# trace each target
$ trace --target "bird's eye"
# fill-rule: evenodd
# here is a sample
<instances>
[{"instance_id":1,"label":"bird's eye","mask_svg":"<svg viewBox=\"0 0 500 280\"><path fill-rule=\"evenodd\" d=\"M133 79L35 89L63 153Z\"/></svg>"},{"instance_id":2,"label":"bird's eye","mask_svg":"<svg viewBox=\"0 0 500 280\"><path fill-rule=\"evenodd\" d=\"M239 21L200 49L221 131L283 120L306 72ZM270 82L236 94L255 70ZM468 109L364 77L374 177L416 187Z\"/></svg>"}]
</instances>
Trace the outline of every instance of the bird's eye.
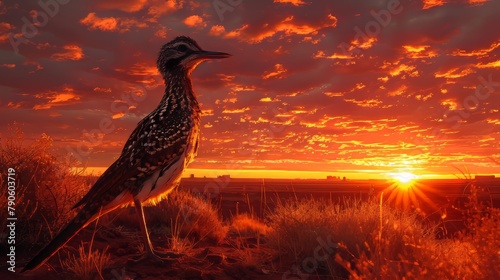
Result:
<instances>
[{"instance_id":1,"label":"bird's eye","mask_svg":"<svg viewBox=\"0 0 500 280\"><path fill-rule=\"evenodd\" d=\"M187 46L183 44L179 45L176 47L176 49L177 51L184 52L187 50Z\"/></svg>"}]
</instances>

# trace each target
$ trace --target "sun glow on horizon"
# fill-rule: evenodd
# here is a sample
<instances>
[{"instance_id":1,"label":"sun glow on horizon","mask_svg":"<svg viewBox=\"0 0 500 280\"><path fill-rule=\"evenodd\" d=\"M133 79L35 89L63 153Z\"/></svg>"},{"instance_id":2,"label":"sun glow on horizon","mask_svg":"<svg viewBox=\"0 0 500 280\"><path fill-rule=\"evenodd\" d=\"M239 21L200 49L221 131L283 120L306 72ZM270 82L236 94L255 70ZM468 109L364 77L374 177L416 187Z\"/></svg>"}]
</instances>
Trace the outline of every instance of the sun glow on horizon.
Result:
<instances>
[{"instance_id":1,"label":"sun glow on horizon","mask_svg":"<svg viewBox=\"0 0 500 280\"><path fill-rule=\"evenodd\" d=\"M433 188L426 184L426 182L418 179L424 179L424 177L432 177L436 175L417 175L407 171L400 171L402 172L386 173L392 179L393 183L383 191L387 195L386 202L404 210L414 209L420 214L425 216L425 214L420 206L425 204L427 207L431 207L432 209L436 209L436 205L428 194L437 192Z\"/></svg>"},{"instance_id":2,"label":"sun glow on horizon","mask_svg":"<svg viewBox=\"0 0 500 280\"><path fill-rule=\"evenodd\" d=\"M279 170L269 169L265 170L257 169L248 169L244 170L238 169L215 169L193 168L188 168L183 172L183 177L189 177L193 174L196 178L215 178L222 175L229 175L233 178L259 178L282 179L325 179L329 176L336 176L341 178L346 177L347 180L368 180L372 179L379 180L390 180L402 183L407 180L408 184L421 179L456 179L455 175L435 174L415 175L409 172L396 172L388 173L383 171L371 170L345 170L333 172L329 171L286 170ZM101 176L108 167L106 166L93 166L84 168L76 166L72 169L82 175ZM496 175L500 177L500 173Z\"/></svg>"},{"instance_id":3,"label":"sun glow on horizon","mask_svg":"<svg viewBox=\"0 0 500 280\"><path fill-rule=\"evenodd\" d=\"M396 180L405 185L409 183L413 180L418 178L418 176L409 172L398 172L396 173L388 173L389 176L395 180Z\"/></svg>"}]
</instances>

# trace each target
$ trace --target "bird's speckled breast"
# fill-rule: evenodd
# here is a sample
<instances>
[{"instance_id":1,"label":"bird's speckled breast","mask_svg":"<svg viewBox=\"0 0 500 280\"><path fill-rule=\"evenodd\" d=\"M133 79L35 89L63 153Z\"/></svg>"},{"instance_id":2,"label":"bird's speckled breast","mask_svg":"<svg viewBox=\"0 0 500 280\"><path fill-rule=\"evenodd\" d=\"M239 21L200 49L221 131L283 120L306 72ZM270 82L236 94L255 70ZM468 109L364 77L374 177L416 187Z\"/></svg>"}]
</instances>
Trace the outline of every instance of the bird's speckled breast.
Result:
<instances>
[{"instance_id":1,"label":"bird's speckled breast","mask_svg":"<svg viewBox=\"0 0 500 280\"><path fill-rule=\"evenodd\" d=\"M198 112L193 112L190 119L191 121L191 129L190 129L184 152L180 156L178 161L174 163L169 167L164 167L157 170L149 179L144 182L140 192L134 197L147 204L155 205L163 199L172 191L177 187L180 182L184 170L193 160L196 155L198 147L200 131L200 116Z\"/></svg>"}]
</instances>

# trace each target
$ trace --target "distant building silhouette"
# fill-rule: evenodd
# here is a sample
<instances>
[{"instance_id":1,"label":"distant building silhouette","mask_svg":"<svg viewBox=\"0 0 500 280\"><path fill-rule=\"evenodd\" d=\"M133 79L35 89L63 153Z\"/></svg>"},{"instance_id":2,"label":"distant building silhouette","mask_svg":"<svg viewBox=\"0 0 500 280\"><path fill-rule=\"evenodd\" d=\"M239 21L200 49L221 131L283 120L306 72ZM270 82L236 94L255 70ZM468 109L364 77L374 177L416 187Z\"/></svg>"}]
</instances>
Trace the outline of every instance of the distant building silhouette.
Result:
<instances>
[{"instance_id":1,"label":"distant building silhouette","mask_svg":"<svg viewBox=\"0 0 500 280\"><path fill-rule=\"evenodd\" d=\"M346 181L346 177L344 176L342 180L345 181Z\"/></svg>"},{"instance_id":2,"label":"distant building silhouette","mask_svg":"<svg viewBox=\"0 0 500 280\"><path fill-rule=\"evenodd\" d=\"M195 178L195 175L194 174L190 174L190 178L193 179Z\"/></svg>"}]
</instances>

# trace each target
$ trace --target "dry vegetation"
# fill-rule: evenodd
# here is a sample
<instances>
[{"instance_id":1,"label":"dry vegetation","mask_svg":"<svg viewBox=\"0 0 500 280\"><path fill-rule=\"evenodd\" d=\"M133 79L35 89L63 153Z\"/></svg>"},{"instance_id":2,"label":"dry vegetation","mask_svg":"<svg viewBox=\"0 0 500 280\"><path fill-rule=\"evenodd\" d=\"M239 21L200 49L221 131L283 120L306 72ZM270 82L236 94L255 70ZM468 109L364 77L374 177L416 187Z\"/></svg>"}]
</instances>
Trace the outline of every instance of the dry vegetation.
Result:
<instances>
[{"instance_id":1,"label":"dry vegetation","mask_svg":"<svg viewBox=\"0 0 500 280\"><path fill-rule=\"evenodd\" d=\"M203 198L187 192L175 192L158 206L146 208L148 220L153 235L168 236L169 243L159 245L189 256L197 249L210 246L238 252L235 258L241 267L263 272L270 279L495 279L500 273L500 211L482 203L477 198L478 189L473 183L468 187L469 198L463 209L466 229L454 238L436 239L436 227L425 224L417 214L397 210L374 198L367 202L346 199L343 203L311 199L282 202L278 200L274 209L266 214L264 220L257 218L251 213L239 213L227 221L222 221L217 208ZM22 145L22 133L14 126L2 140L0 147L0 171L15 166L18 180L17 204L18 230L18 239L35 245L23 248L30 256L47 242L74 214L70 209L90 186L89 179L71 171L70 164L55 157L51 151L52 140L46 134L29 146ZM92 248L93 236L86 247L83 243L68 254L59 254L62 269L73 273L74 277L81 279L103 279L102 271L112 263L110 253ZM99 223L101 228L111 228L125 236L127 232L138 232L135 213L129 209L122 209L103 218ZM5 193L1 192L0 203L6 202ZM224 257L221 265L228 265Z\"/></svg>"},{"instance_id":2,"label":"dry vegetation","mask_svg":"<svg viewBox=\"0 0 500 280\"><path fill-rule=\"evenodd\" d=\"M496 279L500 274L500 210L488 206L477 199L477 187L471 183L468 201L463 209L465 220L465 229L456 238L436 239L437 226L432 226L423 223L421 218L415 213L404 212L390 207L385 203L373 199L367 202L354 201L347 199L341 204L335 204L330 201L321 201L310 199L279 204L275 211L268 216L271 231L268 235L269 245L279 250L283 256L293 256L292 263L298 264L292 272L298 277L308 274L322 275L328 278L351 279Z\"/></svg>"},{"instance_id":3,"label":"dry vegetation","mask_svg":"<svg viewBox=\"0 0 500 280\"><path fill-rule=\"evenodd\" d=\"M207 240L212 241L218 244L223 241L226 236L228 228L222 222L217 209L203 198L188 192L177 191L171 194L167 200L162 201L157 209L156 207L152 209L159 221L167 219L171 222L169 224L175 231L177 236L184 237L192 236L195 242L202 240Z\"/></svg>"},{"instance_id":4,"label":"dry vegetation","mask_svg":"<svg viewBox=\"0 0 500 280\"><path fill-rule=\"evenodd\" d=\"M78 254L72 254L68 253L67 258L62 261L63 268L73 273L72 278L84 280L89 279L104 279L102 273L103 269L109 266L110 262L110 256L107 252L107 248L101 251L96 250L92 251L91 245L88 249L82 242L78 249Z\"/></svg>"},{"instance_id":5,"label":"dry vegetation","mask_svg":"<svg viewBox=\"0 0 500 280\"><path fill-rule=\"evenodd\" d=\"M11 167L15 168L17 181L16 188L16 206L17 226L16 232L18 240L24 240L26 244L42 244L49 241L54 234L75 214L71 209L76 202L83 196L88 188L88 178L71 169L72 163L55 157L52 151L52 139L44 134L32 143L25 145L24 135L17 125L12 125L2 137L0 144L0 168L1 172L0 183L4 187L5 170ZM0 197L0 205L6 205L6 192L1 192ZM5 223L6 219L2 218L0 223ZM2 210L2 215L7 214Z\"/></svg>"}]
</instances>

